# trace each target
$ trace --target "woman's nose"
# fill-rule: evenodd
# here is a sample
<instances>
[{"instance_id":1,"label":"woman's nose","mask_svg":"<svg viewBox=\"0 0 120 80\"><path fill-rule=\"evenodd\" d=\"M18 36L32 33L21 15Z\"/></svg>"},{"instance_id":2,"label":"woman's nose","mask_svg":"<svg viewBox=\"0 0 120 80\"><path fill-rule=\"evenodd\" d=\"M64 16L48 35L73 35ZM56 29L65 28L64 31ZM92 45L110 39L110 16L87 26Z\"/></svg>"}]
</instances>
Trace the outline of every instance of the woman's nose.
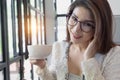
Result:
<instances>
[{"instance_id":1,"label":"woman's nose","mask_svg":"<svg viewBox=\"0 0 120 80\"><path fill-rule=\"evenodd\" d=\"M81 31L80 24L81 23L77 23L74 27L74 31L78 33L79 32Z\"/></svg>"}]
</instances>

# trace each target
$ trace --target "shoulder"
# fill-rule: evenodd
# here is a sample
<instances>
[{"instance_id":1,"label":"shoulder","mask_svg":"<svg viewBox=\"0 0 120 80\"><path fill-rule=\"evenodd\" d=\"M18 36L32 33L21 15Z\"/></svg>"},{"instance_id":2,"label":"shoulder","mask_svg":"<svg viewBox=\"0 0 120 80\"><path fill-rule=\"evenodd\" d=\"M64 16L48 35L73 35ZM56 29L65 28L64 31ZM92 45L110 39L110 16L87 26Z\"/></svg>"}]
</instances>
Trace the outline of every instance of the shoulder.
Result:
<instances>
[{"instance_id":1,"label":"shoulder","mask_svg":"<svg viewBox=\"0 0 120 80\"><path fill-rule=\"evenodd\" d=\"M61 42L57 41L53 43L52 52L53 53L57 54L56 53L58 54L59 52L59 54L64 53L68 45L68 42L64 41L59 41Z\"/></svg>"},{"instance_id":2,"label":"shoulder","mask_svg":"<svg viewBox=\"0 0 120 80\"><path fill-rule=\"evenodd\" d=\"M65 52L68 44L68 42L62 41L60 42L58 41L53 43L52 52L52 58L55 62L59 62L62 58L63 57L65 56Z\"/></svg>"},{"instance_id":3,"label":"shoulder","mask_svg":"<svg viewBox=\"0 0 120 80\"><path fill-rule=\"evenodd\" d=\"M111 48L107 54L105 58L102 66L103 66L103 69L101 70L104 70L104 73L103 73L107 79L114 80L118 79L119 78L120 80L120 76L118 75L120 72L120 68L119 70L120 64L120 60L119 62L120 58L120 46L116 46L112 48Z\"/></svg>"},{"instance_id":4,"label":"shoulder","mask_svg":"<svg viewBox=\"0 0 120 80\"><path fill-rule=\"evenodd\" d=\"M53 48L66 48L64 47L68 46L68 42L64 41L57 41L53 43Z\"/></svg>"},{"instance_id":5,"label":"shoulder","mask_svg":"<svg viewBox=\"0 0 120 80\"><path fill-rule=\"evenodd\" d=\"M112 48L111 48L107 54L107 56L111 56L120 55L120 46L116 46Z\"/></svg>"},{"instance_id":6,"label":"shoulder","mask_svg":"<svg viewBox=\"0 0 120 80\"><path fill-rule=\"evenodd\" d=\"M117 62L120 58L120 46L116 46L112 48L111 48L107 54L106 53L105 61L110 62L112 61Z\"/></svg>"}]
</instances>

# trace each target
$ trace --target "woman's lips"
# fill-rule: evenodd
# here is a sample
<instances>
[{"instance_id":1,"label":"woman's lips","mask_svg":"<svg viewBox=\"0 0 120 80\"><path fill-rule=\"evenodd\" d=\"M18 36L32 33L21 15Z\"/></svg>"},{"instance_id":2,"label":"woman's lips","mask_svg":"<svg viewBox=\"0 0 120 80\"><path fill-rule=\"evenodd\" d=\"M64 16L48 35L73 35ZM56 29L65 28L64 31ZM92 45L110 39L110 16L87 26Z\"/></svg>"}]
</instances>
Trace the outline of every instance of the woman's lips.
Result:
<instances>
[{"instance_id":1,"label":"woman's lips","mask_svg":"<svg viewBox=\"0 0 120 80\"><path fill-rule=\"evenodd\" d=\"M82 36L77 36L73 34L73 37L76 39L80 39L81 37Z\"/></svg>"}]
</instances>

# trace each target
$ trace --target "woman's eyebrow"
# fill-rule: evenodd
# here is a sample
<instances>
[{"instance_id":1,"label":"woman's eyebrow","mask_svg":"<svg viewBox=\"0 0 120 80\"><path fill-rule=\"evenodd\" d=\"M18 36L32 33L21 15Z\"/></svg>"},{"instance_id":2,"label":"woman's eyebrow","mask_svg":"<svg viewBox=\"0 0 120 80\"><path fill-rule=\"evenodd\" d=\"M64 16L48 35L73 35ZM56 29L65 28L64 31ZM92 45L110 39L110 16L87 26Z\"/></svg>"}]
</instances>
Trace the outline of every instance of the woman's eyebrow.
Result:
<instances>
[{"instance_id":1,"label":"woman's eyebrow","mask_svg":"<svg viewBox=\"0 0 120 80\"><path fill-rule=\"evenodd\" d=\"M78 19L78 16L75 15L75 13L73 13L73 16Z\"/></svg>"},{"instance_id":2,"label":"woman's eyebrow","mask_svg":"<svg viewBox=\"0 0 120 80\"><path fill-rule=\"evenodd\" d=\"M94 21L90 19L91 20L87 19L89 20L85 20L83 21L95 23ZM72 13L73 16L78 20L79 20L78 16L75 15L75 13Z\"/></svg>"}]
</instances>

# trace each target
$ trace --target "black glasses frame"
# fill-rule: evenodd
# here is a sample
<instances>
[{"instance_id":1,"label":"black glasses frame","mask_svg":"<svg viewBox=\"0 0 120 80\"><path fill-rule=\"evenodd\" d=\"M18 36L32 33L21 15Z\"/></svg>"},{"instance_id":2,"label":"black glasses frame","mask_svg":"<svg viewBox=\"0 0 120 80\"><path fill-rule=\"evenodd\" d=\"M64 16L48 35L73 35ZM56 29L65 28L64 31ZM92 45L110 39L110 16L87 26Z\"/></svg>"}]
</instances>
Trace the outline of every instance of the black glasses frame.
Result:
<instances>
[{"instance_id":1,"label":"black glasses frame","mask_svg":"<svg viewBox=\"0 0 120 80\"><path fill-rule=\"evenodd\" d=\"M80 28L82 31L87 33L91 31L91 30L86 31L82 28L84 28L84 25L88 25L88 27L92 28L90 29L95 29L95 22L91 20L79 21L78 20L75 16L71 15L71 16L69 15L65 16L68 18L67 23L67 25L73 26L77 25L78 21L80 24ZM72 25L73 24L69 24L69 21L72 16L73 16L76 20L72 20L76 23ZM93 24L90 24L91 23Z\"/></svg>"}]
</instances>

